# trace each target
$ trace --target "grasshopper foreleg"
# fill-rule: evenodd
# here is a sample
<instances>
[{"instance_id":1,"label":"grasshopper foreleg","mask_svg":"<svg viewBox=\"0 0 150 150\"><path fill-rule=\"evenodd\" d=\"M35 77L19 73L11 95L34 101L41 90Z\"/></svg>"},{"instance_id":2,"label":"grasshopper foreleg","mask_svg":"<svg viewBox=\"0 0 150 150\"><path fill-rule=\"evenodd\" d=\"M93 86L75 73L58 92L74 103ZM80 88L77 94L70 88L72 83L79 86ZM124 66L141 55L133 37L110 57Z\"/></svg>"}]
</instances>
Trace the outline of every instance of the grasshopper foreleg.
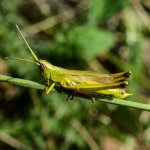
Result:
<instances>
[{"instance_id":1,"label":"grasshopper foreleg","mask_svg":"<svg viewBox=\"0 0 150 150\"><path fill-rule=\"evenodd\" d=\"M46 94L47 96L51 90L52 90L55 85L54 81L48 89L47 87L44 89Z\"/></svg>"},{"instance_id":2,"label":"grasshopper foreleg","mask_svg":"<svg viewBox=\"0 0 150 150\"><path fill-rule=\"evenodd\" d=\"M44 88L44 89L39 92L42 93L45 91L46 91L47 88ZM45 84L46 84L47 80L46 80L42 83Z\"/></svg>"}]
</instances>

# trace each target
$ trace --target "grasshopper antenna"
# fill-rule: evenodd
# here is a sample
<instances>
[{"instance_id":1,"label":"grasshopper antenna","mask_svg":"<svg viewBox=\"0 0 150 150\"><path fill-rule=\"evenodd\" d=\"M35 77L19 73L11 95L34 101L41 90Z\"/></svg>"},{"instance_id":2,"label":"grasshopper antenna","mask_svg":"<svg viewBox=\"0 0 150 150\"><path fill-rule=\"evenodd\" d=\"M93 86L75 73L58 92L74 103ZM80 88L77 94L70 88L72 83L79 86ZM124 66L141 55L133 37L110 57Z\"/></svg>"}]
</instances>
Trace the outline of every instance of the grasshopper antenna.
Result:
<instances>
[{"instance_id":1,"label":"grasshopper antenna","mask_svg":"<svg viewBox=\"0 0 150 150\"><path fill-rule=\"evenodd\" d=\"M39 66L41 65L37 62L32 62L34 61L24 59L18 58L5 57L5 59L9 59L18 60L30 62L35 64Z\"/></svg>"},{"instance_id":2,"label":"grasshopper antenna","mask_svg":"<svg viewBox=\"0 0 150 150\"><path fill-rule=\"evenodd\" d=\"M18 26L16 25L17 28L22 38L27 46L34 57L38 62L38 59L28 44L20 30Z\"/></svg>"}]
</instances>

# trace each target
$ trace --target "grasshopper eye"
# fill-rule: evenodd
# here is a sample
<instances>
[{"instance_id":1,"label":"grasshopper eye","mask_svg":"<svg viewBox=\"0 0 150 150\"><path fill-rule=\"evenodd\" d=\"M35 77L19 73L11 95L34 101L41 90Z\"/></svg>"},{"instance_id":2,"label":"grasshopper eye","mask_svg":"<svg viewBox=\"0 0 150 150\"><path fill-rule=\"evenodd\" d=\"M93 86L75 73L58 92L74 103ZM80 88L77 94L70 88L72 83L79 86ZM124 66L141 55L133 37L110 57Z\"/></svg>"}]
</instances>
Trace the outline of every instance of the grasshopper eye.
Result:
<instances>
[{"instance_id":1,"label":"grasshopper eye","mask_svg":"<svg viewBox=\"0 0 150 150\"><path fill-rule=\"evenodd\" d=\"M46 65L42 63L41 62L41 66L42 70L45 70L46 69Z\"/></svg>"}]
</instances>

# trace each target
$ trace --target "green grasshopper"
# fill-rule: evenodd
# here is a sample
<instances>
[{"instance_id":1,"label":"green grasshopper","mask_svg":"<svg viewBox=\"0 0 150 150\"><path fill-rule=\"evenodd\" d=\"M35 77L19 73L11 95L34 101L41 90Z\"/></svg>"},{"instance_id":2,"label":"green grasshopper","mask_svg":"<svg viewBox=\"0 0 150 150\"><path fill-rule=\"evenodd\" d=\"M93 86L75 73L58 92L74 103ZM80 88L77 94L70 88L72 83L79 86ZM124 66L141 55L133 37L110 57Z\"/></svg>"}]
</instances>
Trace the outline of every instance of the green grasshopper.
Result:
<instances>
[{"instance_id":1,"label":"green grasshopper","mask_svg":"<svg viewBox=\"0 0 150 150\"><path fill-rule=\"evenodd\" d=\"M126 93L124 88L128 85L128 81L122 81L120 81L130 77L131 73L132 72L128 71L114 74L106 74L94 72L87 71L69 70L58 67L53 65L45 60L39 60L30 47L21 32L18 26L16 25L17 28L19 32L25 43L36 60L38 62L34 62L29 60L17 58L13 58L7 57L4 59L12 59L24 61L27 61L35 64L38 65L39 69L42 70L42 75L47 83L48 81L48 87L50 82L52 83L48 89L47 86L44 90L46 94L49 94L57 82L61 87L71 90L73 89L72 100L76 92L82 93L88 97L93 101L91 102L95 102L94 98L86 94L91 93L96 93L117 98L122 99L131 95L133 94ZM65 100L69 100L70 95L67 96L69 97Z\"/></svg>"}]
</instances>

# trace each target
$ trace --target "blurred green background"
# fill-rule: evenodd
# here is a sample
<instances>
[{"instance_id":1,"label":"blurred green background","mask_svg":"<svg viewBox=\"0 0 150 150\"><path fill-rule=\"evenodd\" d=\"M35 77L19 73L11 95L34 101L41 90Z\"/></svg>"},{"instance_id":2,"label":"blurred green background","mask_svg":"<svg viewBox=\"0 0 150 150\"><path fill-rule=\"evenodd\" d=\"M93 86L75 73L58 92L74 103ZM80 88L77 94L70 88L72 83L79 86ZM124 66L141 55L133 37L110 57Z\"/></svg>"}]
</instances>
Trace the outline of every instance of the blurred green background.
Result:
<instances>
[{"instance_id":1,"label":"blurred green background","mask_svg":"<svg viewBox=\"0 0 150 150\"><path fill-rule=\"evenodd\" d=\"M128 80L129 84L127 88L127 93L133 93L133 96L126 98L129 100L149 104L150 100L150 43L150 0L114 0L90 0L28 0L24 1L14 0L0 0L0 74L34 81L42 83L44 80L37 66L31 63L4 59L6 57L12 57L28 59L35 61L18 32L15 26L17 24L31 47L39 59L43 59L49 61L54 65L68 69L85 70L107 73L115 73L123 71L131 70L132 74ZM75 97L73 101L66 102L67 95L64 95L52 92L48 95L42 94L37 90L17 86L0 82L0 150L13 150L17 149L34 150L81 150L141 150L150 149L150 128L150 113L148 112L125 107L96 102L93 104L87 100Z\"/></svg>"}]
</instances>

